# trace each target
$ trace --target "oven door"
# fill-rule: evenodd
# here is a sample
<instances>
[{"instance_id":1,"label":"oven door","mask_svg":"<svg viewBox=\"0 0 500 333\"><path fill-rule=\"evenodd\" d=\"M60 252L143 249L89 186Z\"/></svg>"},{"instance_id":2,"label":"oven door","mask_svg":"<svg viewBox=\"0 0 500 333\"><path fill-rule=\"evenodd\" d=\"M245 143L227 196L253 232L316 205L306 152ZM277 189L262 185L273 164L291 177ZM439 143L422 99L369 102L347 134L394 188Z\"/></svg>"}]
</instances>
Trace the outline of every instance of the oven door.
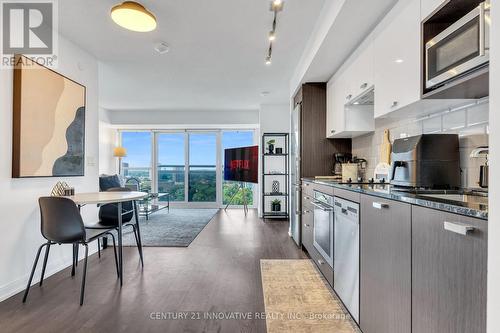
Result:
<instances>
[{"instance_id":1,"label":"oven door","mask_svg":"<svg viewBox=\"0 0 500 333\"><path fill-rule=\"evenodd\" d=\"M333 197L316 191L314 193L314 199L312 203L314 207L314 215L313 244L315 248L330 266L333 268L333 256L334 218Z\"/></svg>"},{"instance_id":2,"label":"oven door","mask_svg":"<svg viewBox=\"0 0 500 333\"><path fill-rule=\"evenodd\" d=\"M489 27L490 23L489 14L489 9L483 2L475 9L459 20L428 42L426 44L426 88L432 88L484 64L489 61Z\"/></svg>"}]
</instances>

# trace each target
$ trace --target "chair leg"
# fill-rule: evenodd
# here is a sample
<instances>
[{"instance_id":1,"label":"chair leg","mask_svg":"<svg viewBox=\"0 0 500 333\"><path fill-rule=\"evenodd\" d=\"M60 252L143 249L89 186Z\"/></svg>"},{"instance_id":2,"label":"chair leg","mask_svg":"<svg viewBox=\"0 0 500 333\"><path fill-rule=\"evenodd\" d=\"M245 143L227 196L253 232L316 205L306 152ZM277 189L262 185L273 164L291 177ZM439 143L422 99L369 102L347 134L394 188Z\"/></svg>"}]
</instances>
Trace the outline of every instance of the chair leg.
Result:
<instances>
[{"instance_id":1,"label":"chair leg","mask_svg":"<svg viewBox=\"0 0 500 333\"><path fill-rule=\"evenodd\" d=\"M140 258L141 264L143 266L144 266L143 262L142 247L142 246L138 230L136 227L136 225L131 225L133 229L134 234Z\"/></svg>"},{"instance_id":2,"label":"chair leg","mask_svg":"<svg viewBox=\"0 0 500 333\"><path fill-rule=\"evenodd\" d=\"M76 259L76 246L78 245L74 244L73 245L73 258L72 267L71 276L73 277L75 275Z\"/></svg>"},{"instance_id":3,"label":"chair leg","mask_svg":"<svg viewBox=\"0 0 500 333\"><path fill-rule=\"evenodd\" d=\"M142 241L140 231L139 220L138 215L137 204L134 200L134 213L136 225L136 231L137 235L136 236L137 244L141 261L141 264L143 268L144 266L143 254Z\"/></svg>"},{"instance_id":4,"label":"chair leg","mask_svg":"<svg viewBox=\"0 0 500 333\"><path fill-rule=\"evenodd\" d=\"M79 266L78 265L79 257L79 246L80 245L76 244L76 247L75 251L76 255L75 262L75 267Z\"/></svg>"},{"instance_id":5,"label":"chair leg","mask_svg":"<svg viewBox=\"0 0 500 333\"><path fill-rule=\"evenodd\" d=\"M46 269L49 253L50 248L51 244L49 243L46 248L45 253L44 260L42 268L41 277L39 284L40 288L42 286L44 278L44 276Z\"/></svg>"},{"instance_id":6,"label":"chair leg","mask_svg":"<svg viewBox=\"0 0 500 333\"><path fill-rule=\"evenodd\" d=\"M83 272L81 289L80 302L80 306L82 306L83 305L85 289L86 277L87 266L88 252L88 245L86 244L84 244L85 248L85 254Z\"/></svg>"},{"instance_id":7,"label":"chair leg","mask_svg":"<svg viewBox=\"0 0 500 333\"><path fill-rule=\"evenodd\" d=\"M38 250L37 253L28 282L23 298L22 302L25 303L28 295L31 284L36 268L41 252L41 251L43 247L48 245L50 243L46 243L42 245L41 245Z\"/></svg>"},{"instance_id":8,"label":"chair leg","mask_svg":"<svg viewBox=\"0 0 500 333\"><path fill-rule=\"evenodd\" d=\"M111 236L113 244L113 247L115 259L115 264L117 272L117 275L119 279L119 273L118 260L116 248L116 244L114 235L111 232L107 233L107 234Z\"/></svg>"},{"instance_id":9,"label":"chair leg","mask_svg":"<svg viewBox=\"0 0 500 333\"><path fill-rule=\"evenodd\" d=\"M97 239L98 245L98 257L101 258L101 245L100 238Z\"/></svg>"}]
</instances>

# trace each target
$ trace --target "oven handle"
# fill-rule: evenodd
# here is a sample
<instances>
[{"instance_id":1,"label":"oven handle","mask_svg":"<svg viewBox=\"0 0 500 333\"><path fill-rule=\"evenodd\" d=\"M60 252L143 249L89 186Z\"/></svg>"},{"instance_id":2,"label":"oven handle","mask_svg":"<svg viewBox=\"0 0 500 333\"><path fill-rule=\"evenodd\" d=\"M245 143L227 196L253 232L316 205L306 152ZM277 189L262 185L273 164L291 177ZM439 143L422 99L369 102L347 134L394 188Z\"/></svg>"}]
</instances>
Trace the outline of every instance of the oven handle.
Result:
<instances>
[{"instance_id":1,"label":"oven handle","mask_svg":"<svg viewBox=\"0 0 500 333\"><path fill-rule=\"evenodd\" d=\"M327 206L323 204L316 200L310 203L312 204L312 205L321 210L326 212L330 212L334 211L334 208L332 207Z\"/></svg>"}]
</instances>

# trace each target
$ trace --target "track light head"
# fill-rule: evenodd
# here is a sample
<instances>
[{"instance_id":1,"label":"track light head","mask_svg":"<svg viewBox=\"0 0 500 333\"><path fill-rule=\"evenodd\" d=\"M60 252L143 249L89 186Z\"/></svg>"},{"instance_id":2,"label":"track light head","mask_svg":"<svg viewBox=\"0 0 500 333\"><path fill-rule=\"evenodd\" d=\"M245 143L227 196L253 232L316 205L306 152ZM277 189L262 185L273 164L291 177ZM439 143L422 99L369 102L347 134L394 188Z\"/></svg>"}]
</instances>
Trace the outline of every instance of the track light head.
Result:
<instances>
[{"instance_id":1,"label":"track light head","mask_svg":"<svg viewBox=\"0 0 500 333\"><path fill-rule=\"evenodd\" d=\"M270 10L273 11L278 12L283 10L284 2L281 0L272 0L270 6Z\"/></svg>"},{"instance_id":2,"label":"track light head","mask_svg":"<svg viewBox=\"0 0 500 333\"><path fill-rule=\"evenodd\" d=\"M269 41L271 42L275 41L276 37L276 34L274 30L273 30L269 32L268 37Z\"/></svg>"},{"instance_id":3,"label":"track light head","mask_svg":"<svg viewBox=\"0 0 500 333\"><path fill-rule=\"evenodd\" d=\"M265 62L266 65L271 65L272 61L271 62L271 57L269 56L267 56Z\"/></svg>"}]
</instances>

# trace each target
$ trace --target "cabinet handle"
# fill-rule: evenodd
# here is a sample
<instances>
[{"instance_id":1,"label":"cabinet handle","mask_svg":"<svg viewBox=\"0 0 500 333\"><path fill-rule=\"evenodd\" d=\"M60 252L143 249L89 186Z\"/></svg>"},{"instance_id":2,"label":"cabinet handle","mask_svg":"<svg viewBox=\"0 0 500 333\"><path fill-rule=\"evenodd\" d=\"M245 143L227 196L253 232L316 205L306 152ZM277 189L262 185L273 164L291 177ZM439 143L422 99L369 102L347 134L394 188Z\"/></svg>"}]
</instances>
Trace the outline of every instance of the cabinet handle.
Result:
<instances>
[{"instance_id":1,"label":"cabinet handle","mask_svg":"<svg viewBox=\"0 0 500 333\"><path fill-rule=\"evenodd\" d=\"M472 226L459 223L445 221L444 224L444 229L455 233L463 235L467 235L469 232L473 232L475 228Z\"/></svg>"},{"instance_id":2,"label":"cabinet handle","mask_svg":"<svg viewBox=\"0 0 500 333\"><path fill-rule=\"evenodd\" d=\"M333 134L335 133L335 130L331 130L330 133Z\"/></svg>"},{"instance_id":3,"label":"cabinet handle","mask_svg":"<svg viewBox=\"0 0 500 333\"><path fill-rule=\"evenodd\" d=\"M363 83L360 87L360 89L365 89L368 85L368 83Z\"/></svg>"},{"instance_id":4,"label":"cabinet handle","mask_svg":"<svg viewBox=\"0 0 500 333\"><path fill-rule=\"evenodd\" d=\"M306 200L310 200L311 198L308 196L304 196L305 201Z\"/></svg>"},{"instance_id":5,"label":"cabinet handle","mask_svg":"<svg viewBox=\"0 0 500 333\"><path fill-rule=\"evenodd\" d=\"M312 212L309 210L305 210L304 209L303 214L307 214Z\"/></svg>"},{"instance_id":6,"label":"cabinet handle","mask_svg":"<svg viewBox=\"0 0 500 333\"><path fill-rule=\"evenodd\" d=\"M346 96L346 99L349 100L352 98L352 94L350 94Z\"/></svg>"},{"instance_id":7,"label":"cabinet handle","mask_svg":"<svg viewBox=\"0 0 500 333\"><path fill-rule=\"evenodd\" d=\"M318 261L319 265L323 265L326 263L322 260L320 259L316 260Z\"/></svg>"},{"instance_id":8,"label":"cabinet handle","mask_svg":"<svg viewBox=\"0 0 500 333\"><path fill-rule=\"evenodd\" d=\"M397 106L398 105L398 101L393 101L392 106L391 104L391 108L393 108Z\"/></svg>"},{"instance_id":9,"label":"cabinet handle","mask_svg":"<svg viewBox=\"0 0 500 333\"><path fill-rule=\"evenodd\" d=\"M372 207L380 210L385 208L389 208L389 205L385 203L373 202L372 206L374 206Z\"/></svg>"},{"instance_id":10,"label":"cabinet handle","mask_svg":"<svg viewBox=\"0 0 500 333\"><path fill-rule=\"evenodd\" d=\"M308 224L304 223L304 226L308 228L309 226L310 228L310 224Z\"/></svg>"}]
</instances>

